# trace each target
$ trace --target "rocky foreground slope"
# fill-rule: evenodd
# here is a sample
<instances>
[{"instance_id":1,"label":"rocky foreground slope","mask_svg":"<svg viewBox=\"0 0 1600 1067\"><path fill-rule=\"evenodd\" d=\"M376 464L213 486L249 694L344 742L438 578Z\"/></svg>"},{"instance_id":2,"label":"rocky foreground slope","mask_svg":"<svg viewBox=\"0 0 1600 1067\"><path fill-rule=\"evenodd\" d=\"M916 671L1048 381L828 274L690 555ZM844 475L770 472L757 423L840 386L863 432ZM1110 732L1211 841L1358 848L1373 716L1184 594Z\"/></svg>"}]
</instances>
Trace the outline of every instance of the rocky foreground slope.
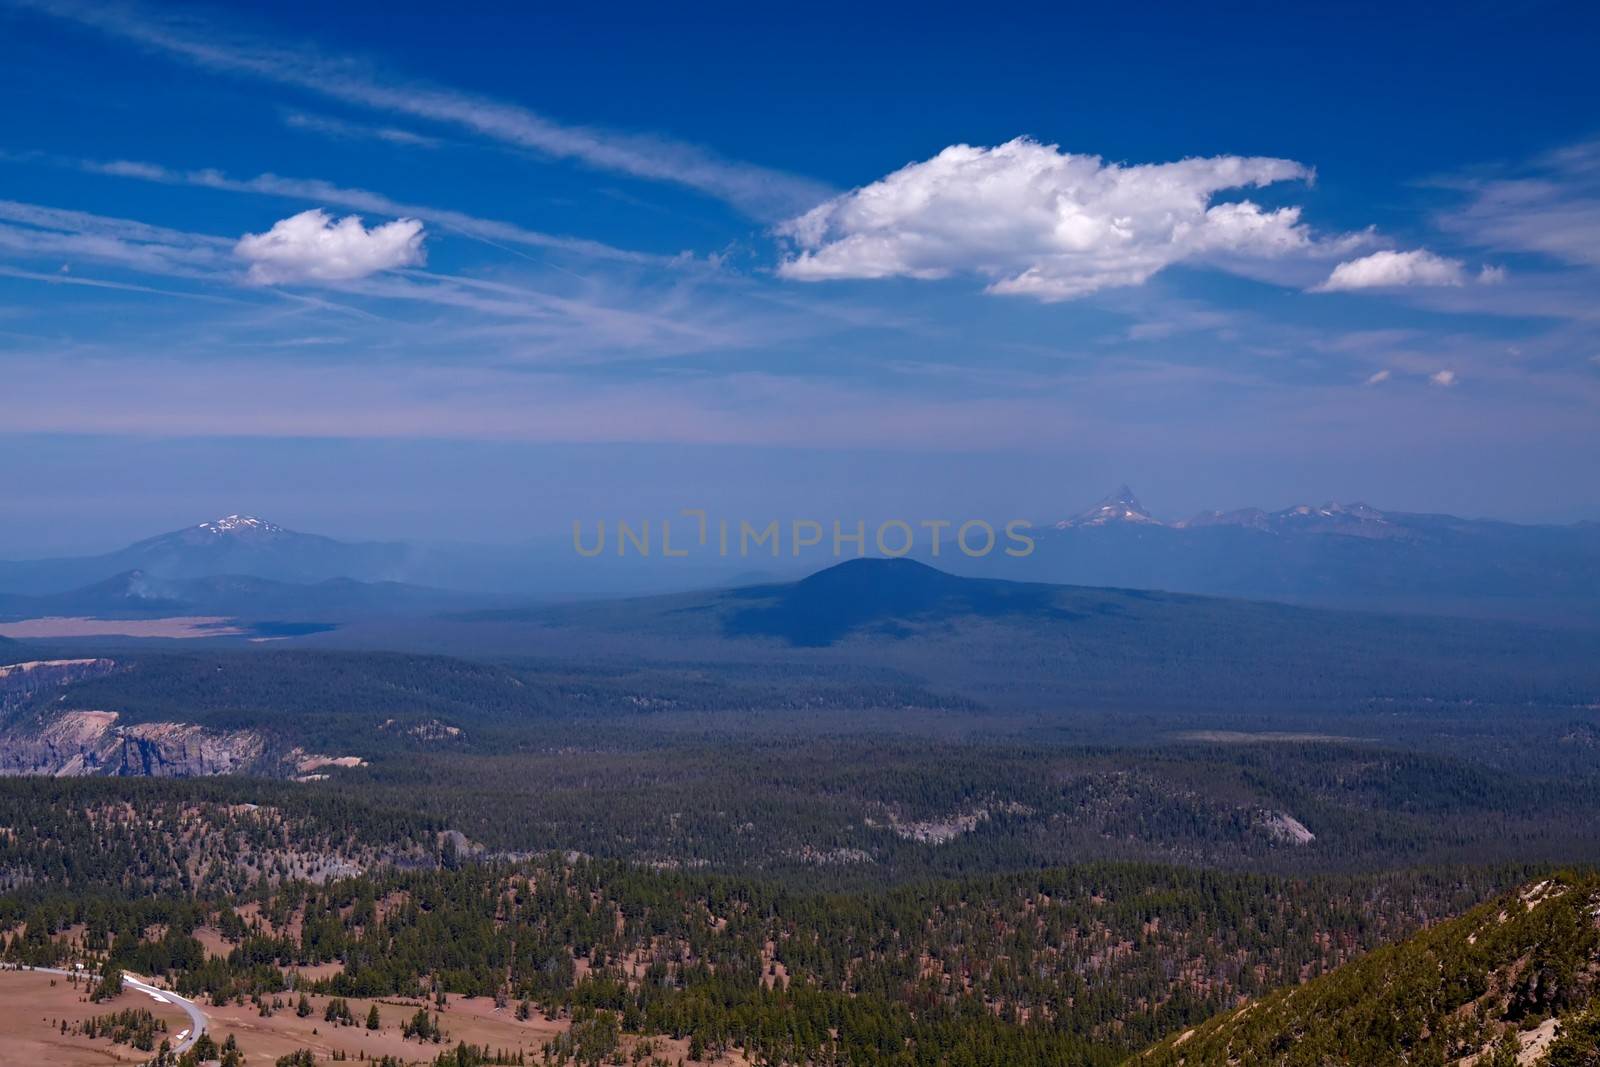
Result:
<instances>
[{"instance_id":1,"label":"rocky foreground slope","mask_svg":"<svg viewBox=\"0 0 1600 1067\"><path fill-rule=\"evenodd\" d=\"M1173 1037L1129 1061L1128 1067L1302 1067L1429 1065L1464 1067L1576 1067L1600 1064L1600 877L1589 875L1544 879L1392 946L1382 948L1323 977L1251 1003Z\"/></svg>"}]
</instances>

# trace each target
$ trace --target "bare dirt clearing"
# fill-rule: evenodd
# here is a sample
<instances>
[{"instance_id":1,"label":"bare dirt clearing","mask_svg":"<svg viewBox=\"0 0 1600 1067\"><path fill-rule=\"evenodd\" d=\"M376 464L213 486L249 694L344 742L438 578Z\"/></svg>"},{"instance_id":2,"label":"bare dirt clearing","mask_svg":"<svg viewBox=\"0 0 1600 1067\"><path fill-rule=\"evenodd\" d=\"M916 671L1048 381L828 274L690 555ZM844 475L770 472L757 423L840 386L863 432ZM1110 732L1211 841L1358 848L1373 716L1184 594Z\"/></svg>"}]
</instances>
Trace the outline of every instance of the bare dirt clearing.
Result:
<instances>
[{"instance_id":1,"label":"bare dirt clearing","mask_svg":"<svg viewBox=\"0 0 1600 1067\"><path fill-rule=\"evenodd\" d=\"M264 1019L253 1004L201 1005L209 1020L209 1031L219 1043L234 1035L249 1067L271 1065L279 1057L300 1049L309 1049L321 1060L339 1053L356 1062L389 1055L407 1063L424 1064L460 1042L512 1053L526 1051L528 1062L537 1062L543 1044L570 1031L570 1019L549 1020L536 1009L527 1021L518 1021L514 1007L497 1008L492 998L449 998L443 1010L417 998L346 998L355 1025L335 1025L323 1017L330 997L309 995L311 1013L301 1018L296 1012L299 994L285 993L273 998L283 1004ZM621 1045L625 1055L644 1042L655 1054L675 1063L687 1057L689 1041L659 1037L643 1039L624 1035ZM425 1006L444 1034L440 1044L403 1038L402 1026ZM704 1067L748 1067L749 1060L737 1053L703 1060ZM375 1032L364 1026L370 1007L376 1004L382 1026Z\"/></svg>"},{"instance_id":2,"label":"bare dirt clearing","mask_svg":"<svg viewBox=\"0 0 1600 1067\"><path fill-rule=\"evenodd\" d=\"M88 1018L131 1009L145 1009L166 1023L172 1037L190 1025L186 1014L175 1005L162 1003L130 988L117 997L97 1004L88 1001L83 983L76 986L66 977L31 971L0 971L0 1045L5 1063L35 1063L63 1067L97 1067L114 1064L142 1063L150 1056L127 1045L116 1045L105 1039L91 1039L80 1034L62 1033L63 1020L71 1030Z\"/></svg>"},{"instance_id":3,"label":"bare dirt clearing","mask_svg":"<svg viewBox=\"0 0 1600 1067\"><path fill-rule=\"evenodd\" d=\"M92 636L123 636L143 638L198 638L241 635L245 632L230 618L214 616L189 616L154 619L105 619L86 617L47 617L0 623L0 637L29 639L70 638Z\"/></svg>"},{"instance_id":4,"label":"bare dirt clearing","mask_svg":"<svg viewBox=\"0 0 1600 1067\"><path fill-rule=\"evenodd\" d=\"M533 1060L544 1043L569 1029L568 1021L550 1022L536 1012L527 1022L518 1022L512 1009L496 1010L492 999L452 999L438 1014L439 1025L446 1035L442 1044L402 1038L402 1027L425 1002L403 998L347 999L355 1025L336 1025L323 1018L330 997L310 995L311 1013L303 1018L295 1013L299 994L287 993L277 996L286 1005L264 1019L253 1004L215 1006L203 1001L200 1006L209 1018L209 1030L219 1043L233 1034L249 1065L274 1063L277 1058L302 1048L312 1050L321 1061L339 1052L356 1061L389 1055L406 1062L429 1062L441 1051L461 1041L513 1053L523 1049ZM377 1004L382 1027L375 1032L364 1026L371 1005Z\"/></svg>"}]
</instances>

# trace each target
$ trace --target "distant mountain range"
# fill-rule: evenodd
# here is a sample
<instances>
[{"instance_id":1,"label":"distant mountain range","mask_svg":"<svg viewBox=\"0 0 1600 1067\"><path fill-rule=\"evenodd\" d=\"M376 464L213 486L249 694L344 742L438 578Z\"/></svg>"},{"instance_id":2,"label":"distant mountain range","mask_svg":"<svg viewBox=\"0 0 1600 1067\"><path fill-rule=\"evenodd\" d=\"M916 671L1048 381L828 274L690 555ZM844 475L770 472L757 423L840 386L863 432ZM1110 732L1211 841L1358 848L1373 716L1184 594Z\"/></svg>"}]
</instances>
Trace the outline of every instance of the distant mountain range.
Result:
<instances>
[{"instance_id":1,"label":"distant mountain range","mask_svg":"<svg viewBox=\"0 0 1600 1067\"><path fill-rule=\"evenodd\" d=\"M1573 622L1600 623L1600 524L1532 525L1383 510L1361 503L1304 504L1275 511L1254 508L1208 512L1170 523L1156 518L1125 485L1089 510L1038 529L1035 553L1024 559L993 556L977 561L946 552L939 564L964 573L1060 583L1154 589L1342 607Z\"/></svg>"},{"instance_id":2,"label":"distant mountain range","mask_svg":"<svg viewBox=\"0 0 1600 1067\"><path fill-rule=\"evenodd\" d=\"M1580 523L1567 527L1522 526L1485 520L1469 520L1446 515L1383 511L1363 503L1300 504L1272 512L1252 507L1227 511L1206 510L1188 519L1167 523L1153 516L1125 484L1093 508L1052 525L1057 530L1103 527L1163 527L1185 530L1225 527L1236 527L1287 536L1302 534L1347 536L1383 540L1425 540L1447 530L1484 533L1491 529L1502 531L1539 529L1595 532L1597 523Z\"/></svg>"},{"instance_id":3,"label":"distant mountain range","mask_svg":"<svg viewBox=\"0 0 1600 1067\"><path fill-rule=\"evenodd\" d=\"M1181 521L1163 522L1125 486L1085 512L1035 526L1036 550L1024 559L996 553L974 560L947 543L938 557L921 544L913 556L962 576L1102 587L1136 588L1339 607L1522 619L1543 622L1600 624L1600 523L1541 526L1382 510L1362 503L1209 511ZM157 536L101 556L0 563L1 613L37 610L74 614L67 600L31 607L16 597L72 597L84 612L125 610L134 600L141 611L163 598L217 614L290 610L299 596L311 611L335 601L346 611L358 601L374 606L432 602L454 607L438 590L454 589L532 597L637 594L734 585L752 579L750 559L578 558L565 541L539 547L427 546L396 542L348 542L292 531L260 518L235 515ZM819 550L808 557L773 561L771 566L816 570L834 561ZM320 588L294 590L240 584L246 578ZM321 588L332 581L386 585L382 589ZM125 592L140 586L159 590L148 597ZM160 584L212 580L209 587ZM386 582L433 588L407 592Z\"/></svg>"}]
</instances>

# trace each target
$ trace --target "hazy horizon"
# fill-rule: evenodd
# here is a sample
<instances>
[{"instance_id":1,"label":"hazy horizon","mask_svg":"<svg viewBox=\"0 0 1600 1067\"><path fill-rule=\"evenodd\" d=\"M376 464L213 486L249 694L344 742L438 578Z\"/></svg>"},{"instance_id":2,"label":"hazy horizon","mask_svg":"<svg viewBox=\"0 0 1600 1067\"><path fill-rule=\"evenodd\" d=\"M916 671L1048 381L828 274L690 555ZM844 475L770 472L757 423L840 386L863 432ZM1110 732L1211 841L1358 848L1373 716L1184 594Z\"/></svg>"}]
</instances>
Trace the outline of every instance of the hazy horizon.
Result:
<instances>
[{"instance_id":1,"label":"hazy horizon","mask_svg":"<svg viewBox=\"0 0 1600 1067\"><path fill-rule=\"evenodd\" d=\"M1234 490L1202 488L1159 470L1144 478L1119 475L1110 468L1060 477L1047 456L809 454L784 457L783 469L811 471L812 479L774 486L760 451L737 455L695 454L655 467L647 491L627 485L610 467L629 468L626 448L544 449L565 454L545 469L524 469L520 449L479 455L470 460L483 477L504 477L504 490L491 495L456 483L449 468L427 472L434 480L418 481L418 469L377 447L308 486L306 472L285 472L265 456L246 457L239 467L215 469L215 449L200 459L205 468L173 486L173 459L140 472L137 448L103 473L103 487L36 495L39 470L0 472L0 488L16 511L0 531L0 560L109 552L141 539L234 514L257 516L296 531L352 541L385 540L518 547L535 541L570 540L572 522L660 520L696 506L729 518L763 522L806 517L875 523L891 517L1021 518L1041 525L1077 515L1126 483L1153 516L1169 523L1188 519L1204 511L1363 503L1386 511L1445 514L1534 525L1563 525L1600 519L1600 505L1532 490L1476 508L1468 485L1430 485L1411 496L1398 486L1386 492L1365 492L1359 479L1332 472L1316 485L1299 488L1262 479ZM866 465L884 482L852 483L851 472Z\"/></svg>"}]
</instances>

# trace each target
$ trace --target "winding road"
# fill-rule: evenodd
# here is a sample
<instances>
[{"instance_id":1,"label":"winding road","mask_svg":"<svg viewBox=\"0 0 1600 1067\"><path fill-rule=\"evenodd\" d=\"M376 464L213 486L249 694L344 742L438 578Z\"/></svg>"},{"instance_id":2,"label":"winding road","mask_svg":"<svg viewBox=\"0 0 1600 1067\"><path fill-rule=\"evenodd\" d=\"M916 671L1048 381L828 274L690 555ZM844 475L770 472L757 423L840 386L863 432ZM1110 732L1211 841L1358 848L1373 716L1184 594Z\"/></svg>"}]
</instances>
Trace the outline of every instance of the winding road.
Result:
<instances>
[{"instance_id":1,"label":"winding road","mask_svg":"<svg viewBox=\"0 0 1600 1067\"><path fill-rule=\"evenodd\" d=\"M123 980L124 987L144 994L159 1002L171 1004L181 1008L189 1017L191 1025L188 1030L180 1032L181 1039L172 1044L173 1053L180 1054L189 1050L207 1029L208 1019L195 1003L173 992L158 987L143 979L124 971ZM91 972L78 971L74 972L55 968L35 967L14 969L54 975L96 977Z\"/></svg>"}]
</instances>

